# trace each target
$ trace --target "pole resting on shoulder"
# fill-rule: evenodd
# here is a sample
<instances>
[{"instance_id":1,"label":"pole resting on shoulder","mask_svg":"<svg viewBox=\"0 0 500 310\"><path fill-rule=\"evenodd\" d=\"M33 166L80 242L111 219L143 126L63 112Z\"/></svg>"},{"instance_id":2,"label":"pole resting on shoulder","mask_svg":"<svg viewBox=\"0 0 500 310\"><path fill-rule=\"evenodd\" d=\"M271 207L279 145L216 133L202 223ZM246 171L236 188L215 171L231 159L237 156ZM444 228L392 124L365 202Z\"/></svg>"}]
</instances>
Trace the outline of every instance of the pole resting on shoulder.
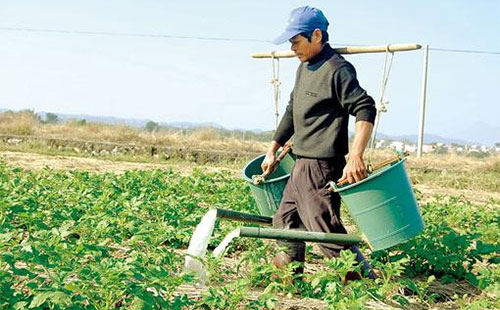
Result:
<instances>
[{"instance_id":1,"label":"pole resting on shoulder","mask_svg":"<svg viewBox=\"0 0 500 310\"><path fill-rule=\"evenodd\" d=\"M421 48L420 44L413 43L411 44L401 44L374 46L355 46L334 48L334 50L341 54L350 54L373 53L397 52L410 51L417 50ZM274 52L261 53L257 53L251 54L252 58L290 58L297 57L293 51L272 51Z\"/></svg>"}]
</instances>

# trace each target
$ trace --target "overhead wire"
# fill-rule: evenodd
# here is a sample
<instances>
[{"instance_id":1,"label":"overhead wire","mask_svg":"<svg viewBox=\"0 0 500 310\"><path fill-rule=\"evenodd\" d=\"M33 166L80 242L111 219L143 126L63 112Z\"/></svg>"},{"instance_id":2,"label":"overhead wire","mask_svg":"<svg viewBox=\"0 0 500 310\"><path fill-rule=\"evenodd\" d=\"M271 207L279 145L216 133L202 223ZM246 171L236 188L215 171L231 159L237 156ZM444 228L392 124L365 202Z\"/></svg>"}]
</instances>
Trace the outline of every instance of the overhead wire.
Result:
<instances>
[{"instance_id":1,"label":"overhead wire","mask_svg":"<svg viewBox=\"0 0 500 310\"><path fill-rule=\"evenodd\" d=\"M33 28L11 27L0 27L0 30L9 31L31 32L38 33L49 33L70 34L93 35L113 36L128 37L143 37L158 38L179 39L196 40L217 41L240 42L254 42L269 43L269 40L254 39L236 38L214 37L192 36L172 35L139 33L117 32L93 31L64 30L56 29L39 29Z\"/></svg>"},{"instance_id":2,"label":"overhead wire","mask_svg":"<svg viewBox=\"0 0 500 310\"><path fill-rule=\"evenodd\" d=\"M430 50L444 52L466 53L484 54L499 55L500 55L500 50L499 52L493 51L472 50L455 49L437 48L429 47Z\"/></svg>"},{"instance_id":3,"label":"overhead wire","mask_svg":"<svg viewBox=\"0 0 500 310\"><path fill-rule=\"evenodd\" d=\"M61 29L45 29L21 27L9 27L5 26L0 28L0 31L14 31L21 32L44 33L74 34L83 35L113 36L122 37L132 37L155 38L180 39L187 40L201 40L208 41L231 42L238 42L271 43L271 41L269 40L246 38L211 37L201 36L174 35L162 34L137 33L125 32L92 31L67 30ZM500 51L489 51L469 49L443 48L433 47L428 48L433 51L442 52L464 53L475 54L500 55ZM338 42L331 45L344 46L367 46L364 44L351 44Z\"/></svg>"}]
</instances>

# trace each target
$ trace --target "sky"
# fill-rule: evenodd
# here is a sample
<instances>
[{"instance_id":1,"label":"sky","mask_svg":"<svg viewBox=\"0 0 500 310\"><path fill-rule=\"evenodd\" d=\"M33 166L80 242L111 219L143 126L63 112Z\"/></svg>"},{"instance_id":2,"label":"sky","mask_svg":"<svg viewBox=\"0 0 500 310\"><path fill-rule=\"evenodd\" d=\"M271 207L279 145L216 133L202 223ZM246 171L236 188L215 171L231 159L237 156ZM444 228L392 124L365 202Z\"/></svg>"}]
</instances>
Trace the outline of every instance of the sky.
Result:
<instances>
[{"instance_id":1,"label":"sky","mask_svg":"<svg viewBox=\"0 0 500 310\"><path fill-rule=\"evenodd\" d=\"M500 54L455 53L433 50L438 48L500 52L500 0L467 1L463 0L379 1L354 0L348 1L244 1L76 0L70 1L0 0L0 109L32 109L37 111L147 119L159 122L213 122L228 128L268 130L274 128L273 94L270 82L272 70L270 59L251 59L250 53L290 49L289 43L278 46L269 43L284 30L290 10L303 5L316 6L323 10L330 23L330 41L336 47L348 45L380 45L404 43L430 44L425 132L478 141L488 136L486 143L500 142L500 96ZM422 85L423 50L395 54L387 89L388 111L382 115L379 131L389 135L417 134ZM384 53L351 55L345 56L356 68L361 86L378 101L385 57ZM298 59L281 59L280 64L281 96L280 109L282 115L293 87L295 71L299 63ZM116 36L51 32L16 31L12 28L68 31L146 34L159 36ZM182 39L168 36L228 38L236 41Z\"/></svg>"}]
</instances>

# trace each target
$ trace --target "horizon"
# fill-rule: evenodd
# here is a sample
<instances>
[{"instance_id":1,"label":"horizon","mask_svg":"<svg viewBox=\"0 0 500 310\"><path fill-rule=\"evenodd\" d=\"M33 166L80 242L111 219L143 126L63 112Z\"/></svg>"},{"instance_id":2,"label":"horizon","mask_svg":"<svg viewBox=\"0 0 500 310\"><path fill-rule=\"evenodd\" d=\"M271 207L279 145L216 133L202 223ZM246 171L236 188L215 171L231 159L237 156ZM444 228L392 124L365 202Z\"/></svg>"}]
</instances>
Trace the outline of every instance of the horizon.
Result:
<instances>
[{"instance_id":1,"label":"horizon","mask_svg":"<svg viewBox=\"0 0 500 310\"><path fill-rule=\"evenodd\" d=\"M88 121L112 125L121 124L137 128L143 128L148 121L152 121L151 119L131 118L123 118L114 116L104 115L67 114L64 113L55 113L58 117L58 121L64 122L73 120L76 121L84 119ZM258 134L270 133L276 129L244 128L229 128L215 122L195 122L185 121L163 122L155 122L160 126L181 129L200 129L211 128L232 131L249 131ZM424 133L424 144L444 143L445 139L447 144L474 145L484 145L488 147L493 147L500 141L495 141L487 143L483 143L479 141L471 141L451 136L444 136L434 133ZM377 134L377 141L388 139L392 141L398 141L416 144L417 134L402 134L400 135L388 134L379 131ZM29 110L43 118L48 113L54 113L49 111L39 111ZM9 112L20 112L24 110L13 111L0 108L0 113ZM354 130L349 127L349 138L354 134ZM109 122L110 119L116 122Z\"/></svg>"},{"instance_id":2,"label":"horizon","mask_svg":"<svg viewBox=\"0 0 500 310\"><path fill-rule=\"evenodd\" d=\"M61 114L81 114L146 119L158 122L212 122L228 128L271 130L274 126L270 61L251 59L250 53L289 49L288 43L277 47L268 42L284 30L289 11L305 3L322 8L330 22L330 35L333 45L379 45L416 42L430 45L429 72L425 133L474 140L489 136L490 145L500 141L500 127L496 116L500 114L499 100L493 95L499 86L500 60L499 55L442 51L438 49L500 51L500 40L495 40L500 24L494 13L500 10L500 2L483 0L478 2L456 1L401 3L394 0L386 3L355 1L349 3L312 1L290 1L235 3L229 1L168 3L156 1L110 1L104 4L98 1L77 1L69 3L59 0L41 2L29 1L10 3L0 2L0 84L0 108L15 110L30 109ZM417 134L423 62L423 50L396 54L387 90L388 112L382 115L379 131L389 135ZM384 53L345 56L356 67L361 84L377 102L384 59ZM280 113L282 117L293 82L298 60L284 58L280 63L281 96ZM132 36L95 34L99 32L132 34ZM216 38L229 40L209 40L205 38ZM352 27L354 17L357 27Z\"/></svg>"}]
</instances>

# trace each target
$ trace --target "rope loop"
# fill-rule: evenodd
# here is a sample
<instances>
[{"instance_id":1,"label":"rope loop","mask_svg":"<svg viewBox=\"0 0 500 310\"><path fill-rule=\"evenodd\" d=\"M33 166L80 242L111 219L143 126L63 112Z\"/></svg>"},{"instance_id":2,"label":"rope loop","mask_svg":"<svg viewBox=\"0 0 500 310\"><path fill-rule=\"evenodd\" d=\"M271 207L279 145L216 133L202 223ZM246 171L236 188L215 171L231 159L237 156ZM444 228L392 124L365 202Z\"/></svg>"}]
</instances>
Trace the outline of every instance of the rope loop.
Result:
<instances>
[{"instance_id":1,"label":"rope loop","mask_svg":"<svg viewBox=\"0 0 500 310\"><path fill-rule=\"evenodd\" d=\"M275 126L277 129L279 122L279 113L280 87L281 83L279 80L279 58L277 58L275 54L277 52L273 51L271 52L272 66L272 78L270 82L273 86L273 90L274 94L273 93L274 100L275 112L274 114L276 118L275 121Z\"/></svg>"},{"instance_id":2,"label":"rope loop","mask_svg":"<svg viewBox=\"0 0 500 310\"><path fill-rule=\"evenodd\" d=\"M380 117L382 112L387 112L388 101L385 101L385 94L389 77L390 72L392 65L394 55L394 51L390 51L390 44L387 44L385 48L385 58L382 76L380 94L379 100L376 106L377 111L374 129L370 145L370 154L368 162L371 163L372 154L373 154L375 146L377 132L380 121Z\"/></svg>"}]
</instances>

